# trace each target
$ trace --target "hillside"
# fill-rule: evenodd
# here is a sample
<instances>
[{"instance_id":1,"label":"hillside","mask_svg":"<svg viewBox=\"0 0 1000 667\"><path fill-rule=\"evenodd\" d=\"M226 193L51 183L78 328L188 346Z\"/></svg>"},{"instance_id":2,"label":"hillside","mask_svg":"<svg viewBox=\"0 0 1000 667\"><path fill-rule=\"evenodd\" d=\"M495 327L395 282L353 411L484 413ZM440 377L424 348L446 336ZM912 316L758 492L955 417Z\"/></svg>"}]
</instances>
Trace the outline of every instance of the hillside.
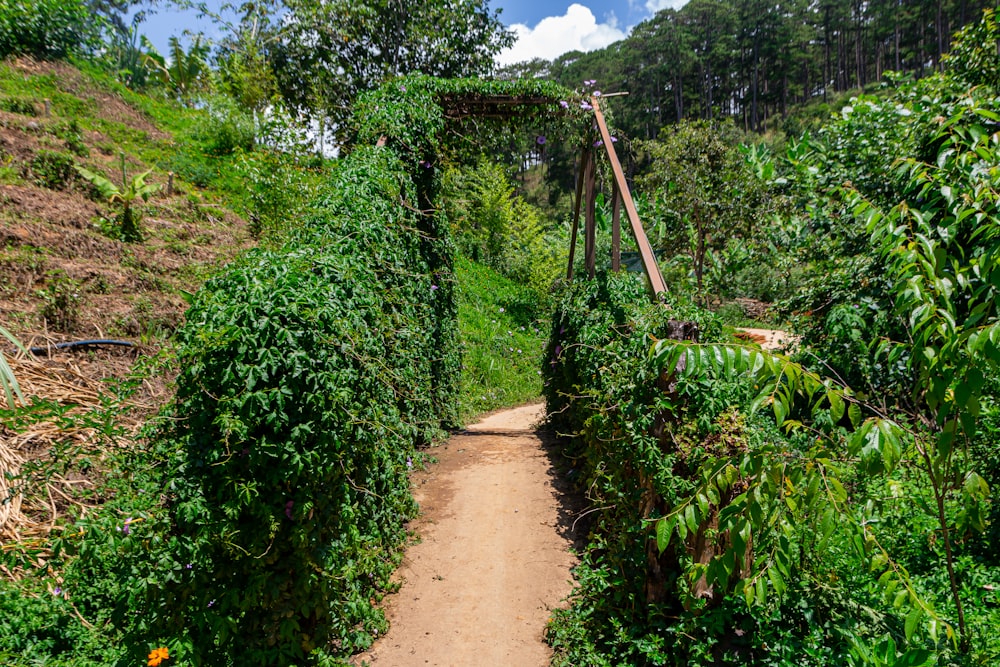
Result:
<instances>
[{"instance_id":1,"label":"hillside","mask_svg":"<svg viewBox=\"0 0 1000 667\"><path fill-rule=\"evenodd\" d=\"M21 58L0 65L0 322L25 342L34 345L89 338L118 338L155 347L178 325L186 305L182 294L193 291L211 270L251 244L246 223L224 205L217 194L192 186L177 177L172 192L166 192L168 175L157 163L179 149L178 138L150 113L124 100L123 93L64 63L41 63ZM116 237L117 207L107 202L72 167L79 164L120 184L120 155L124 153L128 177L152 169L147 181L160 187L141 208L141 242L125 242ZM196 117L196 113L172 103L148 101L149 109L182 117ZM45 115L46 100L51 100L50 116Z\"/></svg>"}]
</instances>

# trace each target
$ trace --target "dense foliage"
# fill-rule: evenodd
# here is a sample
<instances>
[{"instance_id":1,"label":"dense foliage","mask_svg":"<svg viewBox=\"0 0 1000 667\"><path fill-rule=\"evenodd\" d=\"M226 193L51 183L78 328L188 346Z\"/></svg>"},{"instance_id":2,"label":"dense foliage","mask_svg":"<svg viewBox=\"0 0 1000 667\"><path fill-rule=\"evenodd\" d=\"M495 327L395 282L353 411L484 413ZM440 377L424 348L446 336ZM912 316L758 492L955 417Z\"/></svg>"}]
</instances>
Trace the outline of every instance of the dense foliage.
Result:
<instances>
[{"instance_id":1,"label":"dense foliage","mask_svg":"<svg viewBox=\"0 0 1000 667\"><path fill-rule=\"evenodd\" d=\"M273 46L273 65L281 94L290 105L328 115L337 123L342 122L357 95L398 76L415 73L444 78L484 75L494 70L493 57L514 39L485 0L389 0L317 2L313 0L286 0L288 15Z\"/></svg>"},{"instance_id":2,"label":"dense foliage","mask_svg":"<svg viewBox=\"0 0 1000 667\"><path fill-rule=\"evenodd\" d=\"M441 422L442 407L434 399L455 400L435 388L432 361L448 355L447 342L434 339L437 327L431 266L421 254L418 217L399 202L416 199L405 170L387 150L359 150L344 164L289 243L279 250L254 252L200 290L179 335L181 366L175 410L180 418L162 436L178 446L169 483L172 527L146 592L151 603L137 632L162 636L198 664L217 664L227 658L255 664L292 664L334 640L341 650L356 648L377 621L367 604L372 584L384 581L393 564L392 553L403 539L403 523L413 511L405 472L415 444L430 442ZM162 579L165 559L173 560L178 577Z\"/></svg>"},{"instance_id":3,"label":"dense foliage","mask_svg":"<svg viewBox=\"0 0 1000 667\"><path fill-rule=\"evenodd\" d=\"M27 55L42 59L60 59L95 48L99 42L101 22L94 20L87 2L83 0L36 0L29 3L18 0L0 0L0 59L13 55Z\"/></svg>"},{"instance_id":4,"label":"dense foliage","mask_svg":"<svg viewBox=\"0 0 1000 667\"><path fill-rule=\"evenodd\" d=\"M987 11L984 23L957 35L955 53L978 65L911 82L889 82L880 95L855 97L838 117L773 160L761 147L747 151L756 174L788 197L788 244L775 253L804 263L804 284L788 305L804 335L795 359L740 344L669 342L601 283L570 291L556 316L547 399L580 453L599 515L572 610L559 617L551 636L566 664L715 664L992 665L1000 655L993 631L998 621L993 583L1000 574L991 490L999 480L994 452L1000 316L996 309L1000 102L995 88L980 77L996 63L994 14ZM574 322L636 322L607 335L608 324L590 329Z\"/></svg>"}]
</instances>

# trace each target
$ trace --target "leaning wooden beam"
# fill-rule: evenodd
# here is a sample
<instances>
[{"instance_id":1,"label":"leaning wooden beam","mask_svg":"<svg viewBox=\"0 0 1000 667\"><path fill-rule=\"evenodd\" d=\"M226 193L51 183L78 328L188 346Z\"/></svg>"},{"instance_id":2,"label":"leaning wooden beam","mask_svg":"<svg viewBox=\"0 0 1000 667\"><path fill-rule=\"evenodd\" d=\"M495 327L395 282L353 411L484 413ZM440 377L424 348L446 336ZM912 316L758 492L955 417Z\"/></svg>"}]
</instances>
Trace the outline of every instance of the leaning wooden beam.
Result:
<instances>
[{"instance_id":1,"label":"leaning wooden beam","mask_svg":"<svg viewBox=\"0 0 1000 667\"><path fill-rule=\"evenodd\" d=\"M585 181L584 185L585 195L585 263L588 279L594 279L596 272L596 160L590 160L585 171Z\"/></svg>"},{"instance_id":2,"label":"leaning wooden beam","mask_svg":"<svg viewBox=\"0 0 1000 667\"><path fill-rule=\"evenodd\" d=\"M612 272L618 272L621 270L621 244L620 240L621 228L621 196L617 181L613 183L613 191L612 196L613 200L612 215Z\"/></svg>"},{"instance_id":3,"label":"leaning wooden beam","mask_svg":"<svg viewBox=\"0 0 1000 667\"><path fill-rule=\"evenodd\" d=\"M584 180L590 155L590 150L585 148L581 153L580 165L578 175L573 217L571 229L571 236L567 272L567 280L572 282L573 276L573 270L577 237L577 232L580 214Z\"/></svg>"},{"instance_id":4,"label":"leaning wooden beam","mask_svg":"<svg viewBox=\"0 0 1000 667\"><path fill-rule=\"evenodd\" d=\"M667 291L665 283L646 235L640 221L619 160L613 146L610 133L600 107L600 98L592 96L592 105L601 137L611 165L615 180L620 192L632 230L638 246L644 269L649 280L654 296Z\"/></svg>"}]
</instances>

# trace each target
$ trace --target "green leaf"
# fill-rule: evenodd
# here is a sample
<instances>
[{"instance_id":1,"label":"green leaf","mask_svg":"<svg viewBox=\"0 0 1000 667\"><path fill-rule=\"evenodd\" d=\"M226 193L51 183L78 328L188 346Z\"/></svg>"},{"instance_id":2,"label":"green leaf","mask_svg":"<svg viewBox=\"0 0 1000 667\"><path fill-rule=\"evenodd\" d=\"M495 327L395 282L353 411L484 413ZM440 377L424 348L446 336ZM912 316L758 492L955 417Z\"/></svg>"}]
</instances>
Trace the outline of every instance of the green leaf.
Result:
<instances>
[{"instance_id":1,"label":"green leaf","mask_svg":"<svg viewBox=\"0 0 1000 667\"><path fill-rule=\"evenodd\" d=\"M908 643L911 641L914 634L923 615L923 611L920 606L915 605L906 616L904 627L905 636Z\"/></svg>"},{"instance_id":2,"label":"green leaf","mask_svg":"<svg viewBox=\"0 0 1000 667\"><path fill-rule=\"evenodd\" d=\"M845 409L844 401L838 392L833 390L828 390L826 396L830 403L830 407L831 417L834 422L838 422L843 416Z\"/></svg>"},{"instance_id":3,"label":"green leaf","mask_svg":"<svg viewBox=\"0 0 1000 667\"><path fill-rule=\"evenodd\" d=\"M676 517L665 518L658 519L656 526L656 537L657 547L661 555L667 548L671 540L673 531L676 524Z\"/></svg>"}]
</instances>

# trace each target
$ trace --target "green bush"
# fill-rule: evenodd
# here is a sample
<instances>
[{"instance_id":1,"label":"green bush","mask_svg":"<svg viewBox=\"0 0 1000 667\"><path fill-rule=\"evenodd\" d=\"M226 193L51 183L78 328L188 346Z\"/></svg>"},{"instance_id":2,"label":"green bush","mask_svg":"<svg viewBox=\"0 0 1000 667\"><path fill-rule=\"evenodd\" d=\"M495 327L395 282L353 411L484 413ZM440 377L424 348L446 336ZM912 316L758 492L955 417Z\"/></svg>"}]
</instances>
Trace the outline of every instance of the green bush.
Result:
<instances>
[{"instance_id":1,"label":"green bush","mask_svg":"<svg viewBox=\"0 0 1000 667\"><path fill-rule=\"evenodd\" d=\"M568 286L557 306L545 366L547 409L558 431L573 436L566 444L574 463L572 474L594 504L588 547L584 549L570 608L556 612L547 637L555 650L554 665L780 666L872 664L854 656L898 633L903 619L881 592L864 556L858 554L848 531L827 530L803 489L773 502L758 487L766 478L793 489L804 483L795 466L806 459L822 466L828 483L851 488L850 505L865 517L865 485L853 475L856 467L815 455L816 434L833 425L817 420L811 432L779 431L771 414L754 412L752 402L759 392L749 375L675 374L659 363L649 348L654 341L692 333L670 319L696 321L703 343L719 339L721 329L712 317L693 309L649 304L641 284L631 276L600 276ZM687 537L677 541L660 532L668 517L696 503L715 519L703 522L697 512L682 512ZM892 664L926 664L930 655L915 636L913 644L891 647ZM727 528L749 503L761 523L745 535ZM728 466L739 472L723 492L707 491L707 480ZM739 539L752 557L732 557ZM757 465L767 472L750 472Z\"/></svg>"},{"instance_id":2,"label":"green bush","mask_svg":"<svg viewBox=\"0 0 1000 667\"><path fill-rule=\"evenodd\" d=\"M58 190L65 189L73 179L76 173L74 168L75 162L72 155L65 153L41 149L32 158L28 165L31 178L37 185L51 189Z\"/></svg>"},{"instance_id":3,"label":"green bush","mask_svg":"<svg viewBox=\"0 0 1000 667\"><path fill-rule=\"evenodd\" d=\"M28 2L17 0L0 0L0 59L13 55L27 55L42 59L63 59L71 54L87 51L98 43L102 21L92 13L88 4L82 0L35 0Z\"/></svg>"},{"instance_id":4,"label":"green bush","mask_svg":"<svg viewBox=\"0 0 1000 667\"><path fill-rule=\"evenodd\" d=\"M14 97L2 97L0 100L0 110L33 117L37 116L37 110L33 102L27 99Z\"/></svg>"},{"instance_id":5,"label":"green bush","mask_svg":"<svg viewBox=\"0 0 1000 667\"><path fill-rule=\"evenodd\" d=\"M230 99L223 97L213 97L207 105L207 113L193 129L193 140L201 146L206 154L218 157L230 155L238 150L253 151L256 141L256 131L253 117L241 109Z\"/></svg>"}]
</instances>

